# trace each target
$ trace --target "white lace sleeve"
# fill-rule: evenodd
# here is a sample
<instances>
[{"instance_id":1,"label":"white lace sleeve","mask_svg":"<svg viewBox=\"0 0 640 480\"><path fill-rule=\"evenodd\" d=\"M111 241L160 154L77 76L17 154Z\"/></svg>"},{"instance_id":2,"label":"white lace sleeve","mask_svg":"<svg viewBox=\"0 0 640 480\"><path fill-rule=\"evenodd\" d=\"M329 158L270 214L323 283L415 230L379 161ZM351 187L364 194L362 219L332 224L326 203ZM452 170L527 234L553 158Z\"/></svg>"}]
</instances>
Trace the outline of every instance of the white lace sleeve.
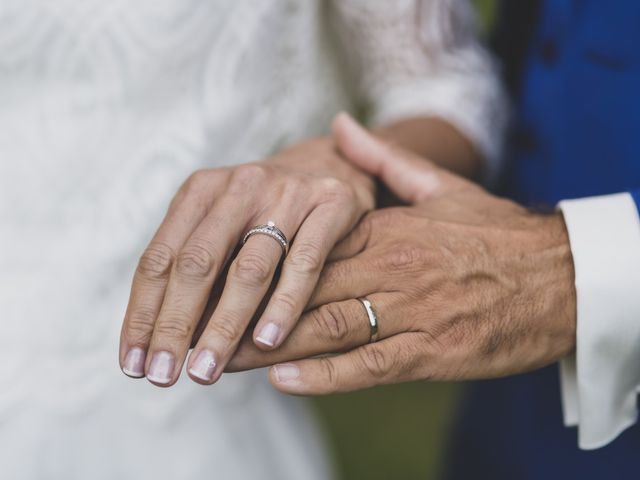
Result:
<instances>
[{"instance_id":1,"label":"white lace sleeve","mask_svg":"<svg viewBox=\"0 0 640 480\"><path fill-rule=\"evenodd\" d=\"M366 120L373 125L380 125L415 116L437 116L449 122L470 140L486 159L488 176L492 177L497 171L503 128L506 122L506 105L493 61L478 41L474 12L469 2L464 0L337 0L333 4L333 13L339 37L354 76L356 99L364 110Z\"/></svg>"}]
</instances>

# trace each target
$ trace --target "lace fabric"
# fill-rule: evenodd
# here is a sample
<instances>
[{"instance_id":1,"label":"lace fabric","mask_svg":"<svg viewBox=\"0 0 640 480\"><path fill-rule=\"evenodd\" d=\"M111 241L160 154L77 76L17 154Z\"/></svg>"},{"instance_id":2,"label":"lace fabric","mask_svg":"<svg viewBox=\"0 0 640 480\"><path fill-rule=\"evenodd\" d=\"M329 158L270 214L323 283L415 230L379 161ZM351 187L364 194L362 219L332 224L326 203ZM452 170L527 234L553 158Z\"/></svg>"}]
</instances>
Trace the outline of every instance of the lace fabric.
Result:
<instances>
[{"instance_id":1,"label":"lace fabric","mask_svg":"<svg viewBox=\"0 0 640 480\"><path fill-rule=\"evenodd\" d=\"M334 21L346 51L355 85L356 100L367 114L371 125L381 125L413 116L433 116L445 119L475 144L486 160L487 178L492 179L499 169L501 139L506 120L507 109L500 83L496 74L496 65L483 48L477 35L474 12L469 2L457 0L401 0L393 2L393 9L384 1L351 0L333 2Z\"/></svg>"},{"instance_id":2,"label":"lace fabric","mask_svg":"<svg viewBox=\"0 0 640 480\"><path fill-rule=\"evenodd\" d=\"M285 399L270 388L261 372L230 376L213 388L203 388L183 379L168 391L125 378L117 367L117 338L135 264L180 183L195 169L237 164L264 158L286 145L325 132L334 114L364 100L370 107L372 121L379 123L414 114L438 114L452 120L488 153L497 149L490 131L496 87L490 63L454 15L451 25L430 19L460 8L452 2L389 2L337 1L328 7L322 0L221 1L173 0L110 0L0 0L0 301L2 334L0 338L0 449L5 478L131 478L161 478L167 471L187 480L215 472L225 478L322 479L330 475L313 425L299 399ZM342 70L336 50L347 50L358 79L352 89ZM340 27L342 42L336 42L327 12ZM152 464L154 458L165 458L163 466Z\"/></svg>"}]
</instances>

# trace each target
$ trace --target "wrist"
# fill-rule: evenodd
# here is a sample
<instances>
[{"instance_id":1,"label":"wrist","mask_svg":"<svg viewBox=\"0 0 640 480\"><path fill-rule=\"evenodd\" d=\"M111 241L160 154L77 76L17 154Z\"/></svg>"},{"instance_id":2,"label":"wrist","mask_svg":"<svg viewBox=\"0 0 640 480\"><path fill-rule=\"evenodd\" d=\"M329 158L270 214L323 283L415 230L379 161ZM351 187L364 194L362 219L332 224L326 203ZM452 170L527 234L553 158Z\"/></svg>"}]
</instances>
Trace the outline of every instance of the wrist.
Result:
<instances>
[{"instance_id":1,"label":"wrist","mask_svg":"<svg viewBox=\"0 0 640 480\"><path fill-rule=\"evenodd\" d=\"M540 251L540 274L544 281L544 295L539 304L547 307L546 314L550 323L550 334L556 339L556 360L563 357L574 351L576 342L576 327L577 311L576 306L575 273L568 232L561 212L549 215L540 215L540 224L538 228L538 236L542 247Z\"/></svg>"},{"instance_id":2,"label":"wrist","mask_svg":"<svg viewBox=\"0 0 640 480\"><path fill-rule=\"evenodd\" d=\"M501 263L501 284L510 291L504 317L509 323L499 328L509 330L519 347L512 352L517 352L517 362L509 356L501 371L502 375L540 368L555 362L571 353L575 349L576 337L576 300L573 263L568 236L562 216L558 214L550 215L533 214L522 210L513 220L505 241L499 242L500 248L494 254L494 260ZM492 234L505 235L504 230Z\"/></svg>"},{"instance_id":3,"label":"wrist","mask_svg":"<svg viewBox=\"0 0 640 480\"><path fill-rule=\"evenodd\" d=\"M402 120L378 129L374 132L384 140L407 149L420 156L430 160L441 167L471 179L479 177L482 169L483 160L472 142L455 127L447 121L437 117L415 117Z\"/></svg>"}]
</instances>

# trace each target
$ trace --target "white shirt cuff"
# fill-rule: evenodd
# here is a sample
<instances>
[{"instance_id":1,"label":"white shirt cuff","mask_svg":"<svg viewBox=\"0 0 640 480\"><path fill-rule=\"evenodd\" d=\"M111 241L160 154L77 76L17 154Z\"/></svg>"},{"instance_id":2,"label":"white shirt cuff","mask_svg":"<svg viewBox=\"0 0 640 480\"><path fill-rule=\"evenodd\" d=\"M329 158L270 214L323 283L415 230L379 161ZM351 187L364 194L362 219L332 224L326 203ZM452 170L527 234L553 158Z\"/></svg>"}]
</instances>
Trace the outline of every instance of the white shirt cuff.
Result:
<instances>
[{"instance_id":1,"label":"white shirt cuff","mask_svg":"<svg viewBox=\"0 0 640 480\"><path fill-rule=\"evenodd\" d=\"M635 203L629 193L618 194L560 202L559 207L563 213L569 236L574 263L577 300L577 326L576 353L569 358L562 360L560 367L564 421L567 426L578 426L578 442L581 449L593 449L601 447L615 439L622 431L637 421L637 395L640 384L640 221Z\"/></svg>"}]
</instances>

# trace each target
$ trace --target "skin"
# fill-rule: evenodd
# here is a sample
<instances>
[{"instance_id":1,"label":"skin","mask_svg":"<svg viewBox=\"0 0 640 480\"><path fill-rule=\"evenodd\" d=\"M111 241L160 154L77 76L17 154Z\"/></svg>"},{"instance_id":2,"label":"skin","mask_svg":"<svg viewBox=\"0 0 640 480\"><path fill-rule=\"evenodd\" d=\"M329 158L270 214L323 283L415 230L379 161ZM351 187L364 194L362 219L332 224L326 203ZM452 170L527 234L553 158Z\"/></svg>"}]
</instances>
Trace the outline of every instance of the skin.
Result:
<instances>
[{"instance_id":1,"label":"skin","mask_svg":"<svg viewBox=\"0 0 640 480\"><path fill-rule=\"evenodd\" d=\"M400 121L380 130L374 132L377 136L386 142L400 147L426 159L443 168L470 179L477 178L481 172L483 160L471 142L455 128L448 123L435 117L429 118L413 118ZM339 126L345 117L338 115L337 119ZM365 163L363 170L367 171Z\"/></svg>"},{"instance_id":2,"label":"skin","mask_svg":"<svg viewBox=\"0 0 640 480\"><path fill-rule=\"evenodd\" d=\"M354 231L333 250L306 312L283 345L277 351L260 352L249 341L242 344L229 366L230 372L274 364L269 373L273 386L285 393L311 395L350 391L377 385L423 379L453 380L497 377L523 372L547 365L570 353L575 347L576 311L573 264L565 224L560 214L544 215L534 213L513 202L493 196L475 184L442 169L409 152L377 140L348 117L340 117L334 127L335 142L346 159L371 174L377 175L400 197L413 206L378 210L367 214ZM369 344L369 324L363 307L355 298L365 296L373 303L379 318L379 342Z\"/></svg>"},{"instance_id":3,"label":"skin","mask_svg":"<svg viewBox=\"0 0 640 480\"><path fill-rule=\"evenodd\" d=\"M296 237L283 264L278 282L258 323L258 329L270 322L279 322L282 337L300 315L312 292L326 257L335 243L352 229L362 215L374 206L374 186L369 178L344 162L326 140L313 140L284 152L265 162L196 172L185 182L173 200L166 216L141 258L135 274L121 336L120 363L124 367L127 353L134 347L146 352L145 372L157 385L170 386L177 380L215 282L224 282L224 288L199 333L191 361L203 350L211 353L210 363L218 365L208 378L192 377L200 383L212 383L217 379L268 291L282 257L281 245L266 235L253 235L236 254L236 248L245 232L253 226L273 220L289 239ZM152 357L161 351L170 375L149 374Z\"/></svg>"},{"instance_id":4,"label":"skin","mask_svg":"<svg viewBox=\"0 0 640 480\"><path fill-rule=\"evenodd\" d=\"M323 266L332 248L353 229L363 215L375 206L376 188L372 176L344 160L331 138L319 138L299 144L265 161L236 167L196 171L177 192L162 223L141 257L133 279L130 298L122 328L119 355L120 366L126 374L137 378L145 376L155 385L168 387L177 381L186 360L190 378L203 385L217 381L252 322L256 322L251 340L258 349L271 350L281 345L295 325L309 301ZM382 137L418 151L430 148L418 134L421 128L427 127L451 140L448 147L433 149L441 160L453 168L466 169L476 161L476 154L460 134L444 122L434 119L416 119L397 124L378 132ZM263 235L254 235L238 250L238 245L247 229L272 219L290 241L290 251L283 261L281 247L275 240ZM164 376L151 371L152 359L163 357ZM132 367L129 356L137 353L138 362ZM270 336L264 333L267 326L272 330Z\"/></svg>"}]
</instances>

